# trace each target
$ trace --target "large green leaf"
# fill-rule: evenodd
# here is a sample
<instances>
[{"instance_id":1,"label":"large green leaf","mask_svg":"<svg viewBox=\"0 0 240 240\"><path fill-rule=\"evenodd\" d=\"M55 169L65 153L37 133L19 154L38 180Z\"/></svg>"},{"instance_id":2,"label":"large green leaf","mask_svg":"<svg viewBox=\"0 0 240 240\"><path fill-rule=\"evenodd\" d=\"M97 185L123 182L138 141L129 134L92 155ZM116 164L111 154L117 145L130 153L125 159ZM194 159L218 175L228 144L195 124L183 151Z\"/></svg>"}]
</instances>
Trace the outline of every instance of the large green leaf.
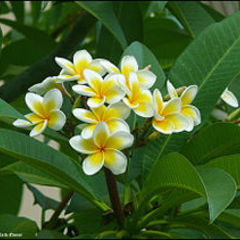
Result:
<instances>
[{"instance_id":1,"label":"large green leaf","mask_svg":"<svg viewBox=\"0 0 240 240\"><path fill-rule=\"evenodd\" d=\"M5 117L12 118L16 119L17 118L25 119L25 117L16 110L10 105L0 98L0 121L1 119L1 118Z\"/></svg>"},{"instance_id":2,"label":"large green leaf","mask_svg":"<svg viewBox=\"0 0 240 240\"><path fill-rule=\"evenodd\" d=\"M9 171L14 173L25 182L37 184L42 185L50 186L54 186L63 188L67 188L66 184L65 186L61 181L58 181L53 177L33 167L32 166L21 161L17 161L17 162L10 164L0 170L0 174L3 174Z\"/></svg>"},{"instance_id":3,"label":"large green leaf","mask_svg":"<svg viewBox=\"0 0 240 240\"><path fill-rule=\"evenodd\" d=\"M161 89L160 88L164 85L165 79L165 75L158 61L151 51L144 45L142 43L138 42L133 42L131 45L126 48L123 54L123 56L127 55L131 55L135 57L138 63L140 69L141 69L149 65L151 65L151 69L150 70L157 76L157 80L153 87Z\"/></svg>"},{"instance_id":4,"label":"large green leaf","mask_svg":"<svg viewBox=\"0 0 240 240\"><path fill-rule=\"evenodd\" d=\"M119 42L121 44L122 48L126 48L127 42L122 29L116 16L113 7L112 2L102 1L101 2L97 1L79 1L78 4L87 11L91 13L94 16L101 22L102 22L107 29L112 33Z\"/></svg>"},{"instance_id":5,"label":"large green leaf","mask_svg":"<svg viewBox=\"0 0 240 240\"><path fill-rule=\"evenodd\" d=\"M125 35L126 39L129 44L134 41L142 41L143 35L143 23L141 13L138 5L134 2L115 1L113 4L114 10L116 15ZM99 24L97 27L100 25L99 37L97 36L97 51L96 53L97 57L106 58L111 61L117 65L119 63L121 55L123 50L119 43L104 25ZM131 14L124 14L127 12L131 12ZM131 22L131 24L128 23Z\"/></svg>"},{"instance_id":6,"label":"large green leaf","mask_svg":"<svg viewBox=\"0 0 240 240\"><path fill-rule=\"evenodd\" d=\"M175 60L183 51L192 40L192 38L188 35L186 31L179 26L174 20L166 18L160 17L155 17L153 18L147 18L144 22L144 44L151 49L156 56L161 65L163 69L171 67Z\"/></svg>"},{"instance_id":7,"label":"large green leaf","mask_svg":"<svg viewBox=\"0 0 240 240\"><path fill-rule=\"evenodd\" d=\"M41 12L41 8L42 2L40 1L41 2L36 1L32 1L31 4L31 8L32 22L34 26L37 22L40 16Z\"/></svg>"},{"instance_id":8,"label":"large green leaf","mask_svg":"<svg viewBox=\"0 0 240 240\"><path fill-rule=\"evenodd\" d=\"M194 164L200 164L205 163L211 159L226 155L237 153L240 153L240 127L236 125L229 123L217 123L203 129L197 134L186 144L181 152L185 156Z\"/></svg>"},{"instance_id":9,"label":"large green leaf","mask_svg":"<svg viewBox=\"0 0 240 240\"><path fill-rule=\"evenodd\" d=\"M215 168L220 168L229 173L235 180L237 184L238 189L240 189L240 154L235 154L233 155L221 156L210 161L201 167L207 167L207 168L211 167Z\"/></svg>"},{"instance_id":10,"label":"large green leaf","mask_svg":"<svg viewBox=\"0 0 240 240\"><path fill-rule=\"evenodd\" d=\"M35 234L37 233L38 229L37 224L31 220L23 217L19 217L11 215L5 214L1 215L0 216L0 226L1 234L5 234L7 235L2 237L5 237L7 239L13 238L26 239L31 239L35 238ZM12 233L17 234L17 236L9 235Z\"/></svg>"},{"instance_id":11,"label":"large green leaf","mask_svg":"<svg viewBox=\"0 0 240 240\"><path fill-rule=\"evenodd\" d=\"M219 214L230 204L234 197L236 193L236 184L233 178L227 173L222 170L218 169L203 169L198 172L190 162L182 155L178 153L171 153L159 159L154 165L149 175L144 184L143 190L143 194L151 194L162 189L170 188L174 187L191 191L207 199L209 207L209 212L210 222L214 221ZM212 178L217 180L213 181L212 182ZM218 187L220 184L221 188Z\"/></svg>"},{"instance_id":12,"label":"large green leaf","mask_svg":"<svg viewBox=\"0 0 240 240\"><path fill-rule=\"evenodd\" d=\"M68 157L62 153L42 143L23 134L7 130L0 129L0 152L3 152L23 161L41 171L55 178L56 180L61 182L65 185L69 186L69 188L74 190L80 193L95 204L100 203L95 199L99 196L94 192L93 187L89 182L88 178L83 172L81 168L72 160Z\"/></svg>"},{"instance_id":13,"label":"large green leaf","mask_svg":"<svg viewBox=\"0 0 240 240\"><path fill-rule=\"evenodd\" d=\"M196 38L181 55L177 60L170 72L169 77L170 79L176 87L193 84L198 85L199 89L197 96L193 103L195 105L199 108L202 118L202 123L204 123L214 107L221 94L228 85L240 72L240 64L237 53L240 48L240 29L237 27L240 20L240 12L238 12L218 23L213 24L208 27L196 37Z\"/></svg>"},{"instance_id":14,"label":"large green leaf","mask_svg":"<svg viewBox=\"0 0 240 240\"><path fill-rule=\"evenodd\" d=\"M211 24L215 22L215 21L208 12L204 9L200 3L200 2L191 1L187 2L181 1L169 1L167 4L167 8L175 15L185 28L194 39L204 28L205 28Z\"/></svg>"},{"instance_id":15,"label":"large green leaf","mask_svg":"<svg viewBox=\"0 0 240 240\"><path fill-rule=\"evenodd\" d=\"M21 203L23 188L23 182L17 176L13 175L4 175L0 176L0 193L1 191L0 198L0 214L10 214L17 215L20 207ZM2 231L1 227L0 225L0 228Z\"/></svg>"}]
</instances>

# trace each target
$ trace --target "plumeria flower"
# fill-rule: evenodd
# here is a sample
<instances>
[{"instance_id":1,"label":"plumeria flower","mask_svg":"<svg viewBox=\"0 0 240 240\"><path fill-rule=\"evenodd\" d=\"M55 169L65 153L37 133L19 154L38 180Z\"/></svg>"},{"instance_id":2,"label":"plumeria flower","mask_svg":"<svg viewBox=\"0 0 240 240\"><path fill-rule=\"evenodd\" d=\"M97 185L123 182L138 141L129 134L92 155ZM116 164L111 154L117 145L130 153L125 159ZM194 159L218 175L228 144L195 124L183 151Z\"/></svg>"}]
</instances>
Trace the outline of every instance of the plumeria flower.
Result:
<instances>
[{"instance_id":1,"label":"plumeria flower","mask_svg":"<svg viewBox=\"0 0 240 240\"><path fill-rule=\"evenodd\" d=\"M56 63L62 68L62 70L59 75L58 78L59 78L58 82L70 81L77 80L79 84L83 84L86 83L83 73L84 69L90 69L97 72L102 75L106 72L102 65L100 64L100 60L98 59L93 60L91 55L85 50L80 50L75 53L73 57L73 63L70 61L66 59L58 57L55 58Z\"/></svg>"},{"instance_id":2,"label":"plumeria flower","mask_svg":"<svg viewBox=\"0 0 240 240\"><path fill-rule=\"evenodd\" d=\"M130 113L130 109L122 102L118 102L118 103L111 105L107 106L103 105L97 108L92 108L91 111L81 108L75 108L73 111L73 115L80 120L87 123L85 123L78 126L82 131L81 136L86 139L91 138L94 130L97 124L101 121L105 122L107 125L109 129L110 133L112 133L118 131L118 130L125 131L129 132L130 130L128 124L123 120L128 117Z\"/></svg>"},{"instance_id":3,"label":"plumeria flower","mask_svg":"<svg viewBox=\"0 0 240 240\"><path fill-rule=\"evenodd\" d=\"M199 109L192 105L190 105L193 101L197 93L198 89L197 85L190 85L181 93L180 97L182 105L181 109L181 113L186 117L187 117L190 123L188 126L187 131L191 131L193 128L195 126L201 123L201 115ZM171 98L177 98L178 96L178 94L176 90L173 86L170 81L167 81L167 84L168 92Z\"/></svg>"},{"instance_id":4,"label":"plumeria flower","mask_svg":"<svg viewBox=\"0 0 240 240\"><path fill-rule=\"evenodd\" d=\"M57 89L52 89L46 93L43 97L33 93L27 93L25 99L26 103L28 107L33 113L28 114L24 116L30 121L19 119L13 122L13 125L17 127L24 128L32 126L36 126L31 130L30 135L32 138L40 134L48 127L56 131L61 130L65 123L66 119L65 115L60 109L62 105L63 100L61 92Z\"/></svg>"},{"instance_id":5,"label":"plumeria flower","mask_svg":"<svg viewBox=\"0 0 240 240\"><path fill-rule=\"evenodd\" d=\"M88 106L92 108L96 108L102 105L106 102L106 103L111 104L118 102L123 98L125 94L124 92L119 85L119 82L123 82L122 81L123 76L120 74L111 74L107 75L103 80L102 76L96 72L91 70L85 69L83 73L85 79L89 86L77 84L72 87L73 91L81 95L88 96L90 97L87 102Z\"/></svg>"},{"instance_id":6,"label":"plumeria flower","mask_svg":"<svg viewBox=\"0 0 240 240\"><path fill-rule=\"evenodd\" d=\"M121 61L120 65L120 69L119 69L113 64L109 61L104 59L100 61L102 62L101 63L105 68L108 72L113 73L119 73L123 74L126 80L125 82L127 86L128 88L129 86L129 80L128 82L130 72L136 72L139 82L140 85L142 89L147 89L151 88L154 84L156 80L156 75L154 74L150 71L146 69L138 70L138 64L136 60L133 56L124 56Z\"/></svg>"},{"instance_id":7,"label":"plumeria flower","mask_svg":"<svg viewBox=\"0 0 240 240\"><path fill-rule=\"evenodd\" d=\"M144 117L152 117L153 115L152 99L152 95L150 91L145 89L146 90L141 89L140 85L139 84L137 74L134 72L130 72L129 77L129 88L125 87L125 82L120 82L120 83L122 87L125 91L127 96L123 99L123 102L138 115ZM125 79L122 80L126 81Z\"/></svg>"},{"instance_id":8,"label":"plumeria flower","mask_svg":"<svg viewBox=\"0 0 240 240\"><path fill-rule=\"evenodd\" d=\"M238 101L234 94L226 88L222 94L221 97L221 99L229 105L235 108L237 108L239 106Z\"/></svg>"},{"instance_id":9,"label":"plumeria flower","mask_svg":"<svg viewBox=\"0 0 240 240\"><path fill-rule=\"evenodd\" d=\"M67 92L65 88L64 87L63 83L57 83L58 79L57 75L52 77L48 77L44 79L41 83L38 83L32 86L28 89L31 92L33 92L39 95L43 95L44 94L50 90L56 88L65 93Z\"/></svg>"},{"instance_id":10,"label":"plumeria flower","mask_svg":"<svg viewBox=\"0 0 240 240\"><path fill-rule=\"evenodd\" d=\"M182 105L181 107L181 102L180 98L174 98L168 101L169 102L164 102L161 94L159 90L155 88L153 95L153 103L155 112L154 115L152 122L153 127L158 131L165 134L170 134L174 132L179 132L183 131L187 129L189 124L190 124L187 118L181 113L180 112Z\"/></svg>"},{"instance_id":11,"label":"plumeria flower","mask_svg":"<svg viewBox=\"0 0 240 240\"><path fill-rule=\"evenodd\" d=\"M83 160L83 165L82 163L83 171L88 175L92 175L98 172L103 166L111 170L115 174L121 174L126 171L127 163L127 159L125 155L119 150L130 147L133 143L134 137L129 133L124 131L120 131L110 134L108 127L106 123L102 121L98 123L93 132L93 138L87 139L82 138L80 135L72 137L70 140L70 145L77 151L84 154L88 154L89 156Z\"/></svg>"}]
</instances>

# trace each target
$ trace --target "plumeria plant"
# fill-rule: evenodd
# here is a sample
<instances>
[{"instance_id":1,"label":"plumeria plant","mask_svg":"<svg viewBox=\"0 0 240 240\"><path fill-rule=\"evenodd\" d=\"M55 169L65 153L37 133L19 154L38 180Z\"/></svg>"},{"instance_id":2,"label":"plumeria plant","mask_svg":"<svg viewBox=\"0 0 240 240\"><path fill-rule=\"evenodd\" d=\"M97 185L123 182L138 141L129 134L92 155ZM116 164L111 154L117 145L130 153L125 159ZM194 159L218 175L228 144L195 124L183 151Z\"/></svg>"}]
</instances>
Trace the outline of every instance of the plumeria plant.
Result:
<instances>
[{"instance_id":1,"label":"plumeria plant","mask_svg":"<svg viewBox=\"0 0 240 240\"><path fill-rule=\"evenodd\" d=\"M151 1L147 2L94 1L66 2L30 2L31 10L25 19L25 2L10 3L3 1L4 7L0 12L13 11L17 21L0 18L0 22L12 27L11 32L0 37L3 42L0 75L0 92L0 238L79 239L231 239L240 237L240 131L239 82L240 64L239 60L240 50L240 12L226 17L204 3L194 2ZM41 215L37 221L22 210L22 192L30 191L34 198L34 204L40 206ZM43 193L38 185L46 186L52 191L57 189L61 195L58 200ZM9 59L12 52L16 51L13 59Z\"/></svg>"}]
</instances>

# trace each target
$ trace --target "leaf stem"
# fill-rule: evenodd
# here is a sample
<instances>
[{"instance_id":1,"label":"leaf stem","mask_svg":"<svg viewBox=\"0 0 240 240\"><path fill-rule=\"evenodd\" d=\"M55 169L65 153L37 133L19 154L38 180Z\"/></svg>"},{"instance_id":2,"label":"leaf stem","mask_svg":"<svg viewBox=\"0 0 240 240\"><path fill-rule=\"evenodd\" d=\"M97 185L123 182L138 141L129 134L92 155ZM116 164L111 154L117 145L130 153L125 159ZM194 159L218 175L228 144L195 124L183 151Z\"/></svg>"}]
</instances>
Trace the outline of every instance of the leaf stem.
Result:
<instances>
[{"instance_id":1,"label":"leaf stem","mask_svg":"<svg viewBox=\"0 0 240 240\"><path fill-rule=\"evenodd\" d=\"M124 222L124 218L123 211L120 200L118 192L117 187L116 179L114 174L112 174L112 172L106 168L104 168L106 181L110 198L112 204L113 210L117 218L118 223L120 227L123 226Z\"/></svg>"}]
</instances>

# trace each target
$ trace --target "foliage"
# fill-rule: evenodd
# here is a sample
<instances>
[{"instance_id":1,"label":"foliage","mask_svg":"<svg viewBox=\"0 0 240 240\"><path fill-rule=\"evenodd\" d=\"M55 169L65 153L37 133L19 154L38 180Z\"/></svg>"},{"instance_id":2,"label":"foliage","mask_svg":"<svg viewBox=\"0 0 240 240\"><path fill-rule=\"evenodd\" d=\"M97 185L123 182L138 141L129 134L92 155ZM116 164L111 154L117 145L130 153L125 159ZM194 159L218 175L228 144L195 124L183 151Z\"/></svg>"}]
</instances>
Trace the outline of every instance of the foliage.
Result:
<instances>
[{"instance_id":1,"label":"foliage","mask_svg":"<svg viewBox=\"0 0 240 240\"><path fill-rule=\"evenodd\" d=\"M169 1L131 1L127 3L123 1L81 1L69 2L45 1L17 2L1 1L0 6L0 165L0 238L11 238L10 234L21 234L16 238L62 239L67 238L78 239L133 238L149 239L184 238L188 239L209 238L231 239L240 237L240 149L240 107L235 108L239 95L240 11L226 17L211 7L199 2ZM120 120L110 119L110 112L106 117L126 130L120 134L126 144L120 148L115 145L113 133L104 136L111 142L111 150L105 145L95 151L116 151L119 157L127 156L127 165L118 169L106 164L104 169L98 168L91 172L84 164L84 150L75 145L80 140L90 146L92 138L83 140L84 125L79 126L83 121L77 109L81 107L88 110L95 104L93 95L79 96L79 92L89 91L98 92L97 87L82 91L82 85L76 84L88 78L92 74L90 70L69 74L66 69L60 72L59 66L64 69L64 59L73 59L74 53L85 48L93 57L92 65L98 57L101 61L101 71L110 71L103 59L108 59L115 65L116 69L121 67L120 60L132 55L136 60L139 68L133 73L126 73L124 77L132 83L139 72L144 71L152 72L156 77L152 85L140 91L145 98L149 92L156 98L159 89L163 96L164 108L170 101L180 101L182 111L184 107L182 96L186 88L194 86L198 91L194 100L185 106L200 110L199 122L187 120L192 129L173 127L172 131L159 133L156 126L151 123L157 122L156 111L161 112L165 120L169 116L155 106L155 111L138 111L136 107L129 107L132 113ZM29 88L48 99L58 95L58 106L53 110L61 121L61 126L51 125L51 110L46 103L44 114L39 113L38 119L46 117L44 123L37 121L31 136L35 136L40 126L45 141L40 141L29 136L34 121L27 115L29 111L25 104L25 99L28 105L34 94L28 92ZM41 207L42 219L40 225L29 219L19 216L24 184L31 191L37 204ZM58 187L62 193L61 202L44 195L33 184ZM96 123L92 119L90 123L94 126L94 137L103 129L110 129L110 124ZM123 96L119 89L118 100L130 105L131 95ZM106 94L104 101L112 106L121 108L121 115L125 114L124 108L112 104L112 99ZM51 140L58 142L58 151L47 144ZM49 208L54 211L50 219L45 219L45 213ZM111 75L120 77L125 74L121 69ZM14 16L14 20L6 19L8 12ZM24 123L27 128L23 129L15 127ZM3 34L3 26L7 26L10 30ZM65 208L66 212L59 217ZM127 86L128 90L135 91Z\"/></svg>"}]
</instances>

